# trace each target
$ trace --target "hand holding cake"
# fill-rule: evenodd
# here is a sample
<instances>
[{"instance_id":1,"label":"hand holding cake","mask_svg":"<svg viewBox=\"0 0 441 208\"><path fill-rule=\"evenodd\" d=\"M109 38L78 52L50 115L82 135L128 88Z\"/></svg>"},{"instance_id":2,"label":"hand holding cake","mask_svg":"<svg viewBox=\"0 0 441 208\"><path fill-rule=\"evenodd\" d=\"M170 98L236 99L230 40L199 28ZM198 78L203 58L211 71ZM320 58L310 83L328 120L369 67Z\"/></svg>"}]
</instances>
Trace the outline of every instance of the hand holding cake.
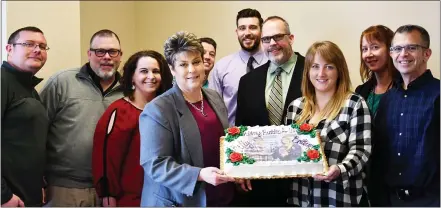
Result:
<instances>
[{"instance_id":1,"label":"hand holding cake","mask_svg":"<svg viewBox=\"0 0 441 208\"><path fill-rule=\"evenodd\" d=\"M325 174L317 174L313 176L314 178L315 179L321 181L330 182L334 180L338 177L339 177L341 172L338 166L336 165L332 165L329 167L329 171Z\"/></svg>"},{"instance_id":2,"label":"hand holding cake","mask_svg":"<svg viewBox=\"0 0 441 208\"><path fill-rule=\"evenodd\" d=\"M198 181L204 181L208 183L214 185L212 186L217 186L217 185L229 182L233 182L236 180L235 179L226 175L225 174L223 171L215 167L208 167L206 168L202 168L200 172L198 177Z\"/></svg>"}]
</instances>

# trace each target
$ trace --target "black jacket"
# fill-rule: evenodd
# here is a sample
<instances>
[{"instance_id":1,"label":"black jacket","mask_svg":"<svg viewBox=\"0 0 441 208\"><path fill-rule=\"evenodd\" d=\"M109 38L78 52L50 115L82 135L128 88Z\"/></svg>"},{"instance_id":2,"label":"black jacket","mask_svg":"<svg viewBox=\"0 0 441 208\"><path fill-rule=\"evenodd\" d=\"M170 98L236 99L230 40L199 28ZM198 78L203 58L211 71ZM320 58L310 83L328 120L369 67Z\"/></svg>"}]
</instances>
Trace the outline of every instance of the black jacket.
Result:
<instances>
[{"instance_id":1,"label":"black jacket","mask_svg":"<svg viewBox=\"0 0 441 208\"><path fill-rule=\"evenodd\" d=\"M42 206L42 200L43 177L45 165L46 137L48 129L48 119L46 111L40 100L39 96L34 87L43 79L38 79L30 73L26 73L18 71L7 62L3 62L1 69L1 170L2 168L1 177L1 204L5 203L9 201L14 193L25 203L25 206Z\"/></svg>"},{"instance_id":2,"label":"black jacket","mask_svg":"<svg viewBox=\"0 0 441 208\"><path fill-rule=\"evenodd\" d=\"M268 111L266 107L265 94L266 79L270 61L245 75L241 77L239 84L237 102L236 120L235 125L253 126L257 125L262 126L271 125L268 116ZM253 180L252 183L253 190L248 195L246 206L287 206L286 199L290 197L289 188L290 180L278 179L276 180ZM297 59L290 83L283 110L282 121L283 125L287 110L287 106L294 100L302 96L301 89L301 83L303 74L305 58L296 51Z\"/></svg>"},{"instance_id":3,"label":"black jacket","mask_svg":"<svg viewBox=\"0 0 441 208\"><path fill-rule=\"evenodd\" d=\"M238 91L237 102L236 120L235 123L238 127L240 125L253 126L257 125L261 126L270 125L268 110L267 110L265 98L265 90L267 74L270 63L270 60L268 62L245 75L240 79ZM282 119L281 123L283 124L286 116L288 105L294 100L302 96L301 89L301 83L303 74L305 57L296 52L297 60L291 80L283 109Z\"/></svg>"}]
</instances>

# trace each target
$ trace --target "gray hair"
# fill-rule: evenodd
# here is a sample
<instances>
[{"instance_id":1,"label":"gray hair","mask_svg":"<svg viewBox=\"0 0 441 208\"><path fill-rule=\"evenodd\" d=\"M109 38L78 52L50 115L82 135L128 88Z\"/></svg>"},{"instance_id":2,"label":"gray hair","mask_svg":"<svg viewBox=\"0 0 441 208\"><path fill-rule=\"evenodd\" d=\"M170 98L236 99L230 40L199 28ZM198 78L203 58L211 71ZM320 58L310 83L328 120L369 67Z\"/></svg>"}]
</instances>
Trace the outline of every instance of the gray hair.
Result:
<instances>
[{"instance_id":1,"label":"gray hair","mask_svg":"<svg viewBox=\"0 0 441 208\"><path fill-rule=\"evenodd\" d=\"M174 64L176 59L176 55L182 52L199 52L201 56L201 58L204 53L204 49L196 35L193 34L186 31L180 31L170 37L165 41L164 48L164 55L166 60L168 64L172 66L172 70L174 68Z\"/></svg>"},{"instance_id":2,"label":"gray hair","mask_svg":"<svg viewBox=\"0 0 441 208\"><path fill-rule=\"evenodd\" d=\"M263 23L264 24L269 21L279 20L283 22L285 27L285 31L287 34L291 34L289 25L287 21L281 17L279 16L271 16L267 18Z\"/></svg>"}]
</instances>

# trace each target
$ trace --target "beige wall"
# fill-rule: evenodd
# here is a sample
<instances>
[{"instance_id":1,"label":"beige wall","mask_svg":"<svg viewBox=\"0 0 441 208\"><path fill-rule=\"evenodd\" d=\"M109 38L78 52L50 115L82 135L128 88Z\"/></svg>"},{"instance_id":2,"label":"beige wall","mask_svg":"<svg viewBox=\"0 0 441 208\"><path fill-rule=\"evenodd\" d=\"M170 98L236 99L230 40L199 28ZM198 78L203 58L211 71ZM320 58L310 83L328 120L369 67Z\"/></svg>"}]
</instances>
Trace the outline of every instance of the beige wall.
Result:
<instances>
[{"instance_id":1,"label":"beige wall","mask_svg":"<svg viewBox=\"0 0 441 208\"><path fill-rule=\"evenodd\" d=\"M369 26L377 24L383 24L394 30L404 24L417 24L426 28L431 36L431 46L433 53L428 65L436 77L440 78L440 2L405 2L401 1L391 2L367 2L363 1L353 2L323 2L313 1L309 2L279 1L259 1L197 2L184 1L180 2L167 2L149 1L147 2L137 2L136 10L137 20L137 41L140 46L157 50L163 52L162 45L167 37L179 30L187 30L194 33L198 36L211 36L218 44L218 51L216 60L239 49L239 45L234 31L237 12L245 8L254 8L260 11L264 19L269 16L277 15L286 19L290 25L291 31L295 36L294 49L304 55L311 44L319 40L329 40L335 42L343 51L349 65L352 83L354 88L361 83L359 72L360 57L359 46L360 33Z\"/></svg>"},{"instance_id":2,"label":"beige wall","mask_svg":"<svg viewBox=\"0 0 441 208\"><path fill-rule=\"evenodd\" d=\"M254 8L259 10L264 18L273 15L279 15L288 21L295 36L294 49L304 55L308 47L314 42L320 40L330 40L338 44L345 54L350 69L352 82L354 87L361 83L358 70L359 66L359 37L361 32L369 26L376 24L383 24L394 30L399 26L405 24L417 24L426 28L431 36L431 46L433 53L428 65L436 77L440 78L440 2L429 2L382 2L378 1L366 2L323 2L313 1L309 2L279 1L214 1L208 2L192 1L71 1L55 2L51 1L23 2L7 1L7 36L16 29L28 25L34 25L39 27L44 31L50 47L48 61L44 67L37 75L46 79L55 72L61 69L80 66L87 61L87 51L91 35L100 29L107 28L113 30L119 35L124 53L122 58L124 62L130 55L139 50L146 49L152 49L162 53L164 41L171 35L180 30L186 30L194 33L199 36L208 36L214 38L218 44L217 60L240 49L235 32L235 20L237 12L244 8ZM22 8L32 8L39 13L28 12Z\"/></svg>"},{"instance_id":3,"label":"beige wall","mask_svg":"<svg viewBox=\"0 0 441 208\"><path fill-rule=\"evenodd\" d=\"M85 63L88 61L87 54L87 49L88 51L91 36L96 32L102 29L109 29L115 32L120 39L123 52L122 61L120 68L121 70L124 63L128 58L132 54L135 52L136 41L135 37L136 33L135 5L135 1L82 1L80 5L81 41L81 63Z\"/></svg>"},{"instance_id":4,"label":"beige wall","mask_svg":"<svg viewBox=\"0 0 441 208\"><path fill-rule=\"evenodd\" d=\"M12 32L22 27L29 26L38 26L44 33L50 49L48 52L48 59L45 65L36 75L46 79L37 86L37 90L41 89L48 77L61 69L79 66L81 62L80 53L80 38L79 34L80 28L80 1L74 1L59 2L51 1L30 2L24 1L8 1L6 5L7 14L6 15L7 20L6 31L7 37L2 37L7 39ZM2 47L3 53L6 48Z\"/></svg>"}]
</instances>

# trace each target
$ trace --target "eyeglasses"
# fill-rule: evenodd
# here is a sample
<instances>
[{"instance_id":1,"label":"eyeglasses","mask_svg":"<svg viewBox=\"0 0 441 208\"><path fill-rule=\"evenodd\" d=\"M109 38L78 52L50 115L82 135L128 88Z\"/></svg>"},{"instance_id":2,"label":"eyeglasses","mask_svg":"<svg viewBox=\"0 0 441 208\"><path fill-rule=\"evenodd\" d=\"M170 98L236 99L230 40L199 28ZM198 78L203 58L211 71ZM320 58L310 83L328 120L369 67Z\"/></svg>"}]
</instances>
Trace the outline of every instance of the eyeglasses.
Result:
<instances>
[{"instance_id":1,"label":"eyeglasses","mask_svg":"<svg viewBox=\"0 0 441 208\"><path fill-rule=\"evenodd\" d=\"M396 46L390 47L390 51L396 53L401 53L404 48L406 51L413 52L417 51L419 47L420 48L426 49L429 48L421 45L415 44L410 44L408 45L400 46Z\"/></svg>"},{"instance_id":2,"label":"eyeglasses","mask_svg":"<svg viewBox=\"0 0 441 208\"><path fill-rule=\"evenodd\" d=\"M104 57L106 53L108 53L110 57L118 57L116 56L120 55L121 51L117 49L108 49L110 50L102 49L96 49L90 48L90 51L93 51L97 57Z\"/></svg>"},{"instance_id":3,"label":"eyeglasses","mask_svg":"<svg viewBox=\"0 0 441 208\"><path fill-rule=\"evenodd\" d=\"M275 42L277 42L283 39L285 35L291 35L289 34L275 34L277 35L270 36L266 36L261 38L262 42L265 43L270 43L272 38Z\"/></svg>"},{"instance_id":4,"label":"eyeglasses","mask_svg":"<svg viewBox=\"0 0 441 208\"><path fill-rule=\"evenodd\" d=\"M46 51L50 49L46 44L42 44L30 43L12 43L12 45L20 45L33 50L38 46L41 51Z\"/></svg>"}]
</instances>

